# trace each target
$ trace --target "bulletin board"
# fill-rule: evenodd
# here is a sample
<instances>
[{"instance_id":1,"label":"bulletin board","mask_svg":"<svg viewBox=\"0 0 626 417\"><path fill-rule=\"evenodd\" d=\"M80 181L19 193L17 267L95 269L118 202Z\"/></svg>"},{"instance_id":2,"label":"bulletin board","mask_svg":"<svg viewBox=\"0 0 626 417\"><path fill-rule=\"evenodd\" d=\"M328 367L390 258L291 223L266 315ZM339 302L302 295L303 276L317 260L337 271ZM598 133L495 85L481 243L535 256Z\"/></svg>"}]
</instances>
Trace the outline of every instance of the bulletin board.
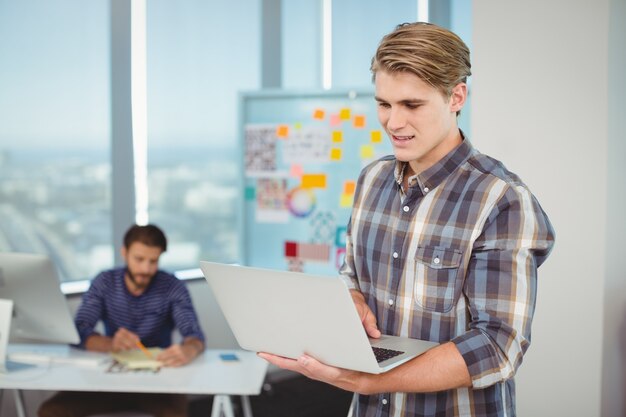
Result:
<instances>
[{"instance_id":1,"label":"bulletin board","mask_svg":"<svg viewBox=\"0 0 626 417\"><path fill-rule=\"evenodd\" d=\"M240 118L244 200L242 253L245 264L251 266L305 272L324 275L336 275L345 255L345 236L357 178L362 168L376 159L392 153L391 147L377 119L373 90L318 91L292 92L282 90L241 93L240 98Z\"/></svg>"}]
</instances>

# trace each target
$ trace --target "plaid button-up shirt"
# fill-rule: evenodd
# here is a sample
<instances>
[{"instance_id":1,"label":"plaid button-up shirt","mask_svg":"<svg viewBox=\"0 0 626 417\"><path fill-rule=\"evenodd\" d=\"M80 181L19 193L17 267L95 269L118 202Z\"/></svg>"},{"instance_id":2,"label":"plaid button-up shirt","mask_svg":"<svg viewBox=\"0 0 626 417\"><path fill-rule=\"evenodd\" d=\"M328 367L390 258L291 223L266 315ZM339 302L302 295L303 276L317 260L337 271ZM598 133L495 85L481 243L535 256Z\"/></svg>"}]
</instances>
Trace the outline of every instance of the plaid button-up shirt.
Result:
<instances>
[{"instance_id":1,"label":"plaid button-up shirt","mask_svg":"<svg viewBox=\"0 0 626 417\"><path fill-rule=\"evenodd\" d=\"M516 175L510 172L499 162L480 153L465 141L436 164L413 178L405 194L401 186L405 164L390 156L370 164L360 173L348 230L345 262L340 271L350 288L359 288L374 313L382 333L440 342L453 341L463 357L472 379L472 387L424 394L390 393L357 397L356 415L360 417L399 416L515 416L515 390L513 377L530 342L531 324L535 306L538 266L546 259L554 243L554 234L551 224L536 199Z\"/></svg>"}]
</instances>

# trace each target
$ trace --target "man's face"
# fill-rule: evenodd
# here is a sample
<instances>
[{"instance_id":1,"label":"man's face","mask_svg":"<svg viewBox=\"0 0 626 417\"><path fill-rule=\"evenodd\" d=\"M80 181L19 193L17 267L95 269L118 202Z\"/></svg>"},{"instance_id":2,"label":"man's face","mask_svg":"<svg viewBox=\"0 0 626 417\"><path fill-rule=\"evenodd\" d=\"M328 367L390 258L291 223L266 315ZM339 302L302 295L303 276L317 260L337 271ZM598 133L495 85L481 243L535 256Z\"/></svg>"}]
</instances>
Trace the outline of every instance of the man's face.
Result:
<instances>
[{"instance_id":1,"label":"man's face","mask_svg":"<svg viewBox=\"0 0 626 417\"><path fill-rule=\"evenodd\" d=\"M127 248L122 247L122 255L126 262L128 269L129 278L137 290L144 290L150 283L157 271L159 258L162 252L161 248L154 246L148 246L140 242L134 242Z\"/></svg>"},{"instance_id":2,"label":"man's face","mask_svg":"<svg viewBox=\"0 0 626 417\"><path fill-rule=\"evenodd\" d=\"M456 113L463 106L466 95L466 85L461 83L454 87L451 97L447 99L436 89L425 82L415 75L407 72L393 73L382 71L377 73L375 79L376 99L378 103L378 118L389 137L397 160L408 162L415 173L419 173L432 166L458 145L461 140L456 121Z\"/></svg>"}]
</instances>

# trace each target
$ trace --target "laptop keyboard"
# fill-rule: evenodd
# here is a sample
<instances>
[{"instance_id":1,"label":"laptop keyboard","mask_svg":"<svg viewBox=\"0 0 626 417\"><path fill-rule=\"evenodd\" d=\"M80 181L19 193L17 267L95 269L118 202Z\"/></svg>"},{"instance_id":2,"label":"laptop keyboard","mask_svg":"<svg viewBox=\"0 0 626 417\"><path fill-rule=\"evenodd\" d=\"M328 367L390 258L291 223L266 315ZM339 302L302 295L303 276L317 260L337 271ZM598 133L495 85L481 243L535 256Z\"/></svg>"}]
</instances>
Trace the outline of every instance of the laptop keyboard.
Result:
<instances>
[{"instance_id":1,"label":"laptop keyboard","mask_svg":"<svg viewBox=\"0 0 626 417\"><path fill-rule=\"evenodd\" d=\"M379 363L386 360L394 357L404 353L404 352L400 351L382 348L376 347L372 347L374 353L377 361Z\"/></svg>"}]
</instances>

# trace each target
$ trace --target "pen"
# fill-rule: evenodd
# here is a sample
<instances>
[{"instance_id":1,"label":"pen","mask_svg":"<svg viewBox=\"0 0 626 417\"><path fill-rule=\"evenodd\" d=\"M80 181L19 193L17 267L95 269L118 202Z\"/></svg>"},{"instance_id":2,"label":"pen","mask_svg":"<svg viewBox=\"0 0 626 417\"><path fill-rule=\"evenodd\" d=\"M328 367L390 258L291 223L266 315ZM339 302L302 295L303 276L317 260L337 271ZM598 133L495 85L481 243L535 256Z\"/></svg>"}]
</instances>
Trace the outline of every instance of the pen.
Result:
<instances>
[{"instance_id":1,"label":"pen","mask_svg":"<svg viewBox=\"0 0 626 417\"><path fill-rule=\"evenodd\" d=\"M152 359L152 355L150 351L146 348L140 340L138 340L136 344L138 348L140 348L145 355L147 357L151 359Z\"/></svg>"}]
</instances>

